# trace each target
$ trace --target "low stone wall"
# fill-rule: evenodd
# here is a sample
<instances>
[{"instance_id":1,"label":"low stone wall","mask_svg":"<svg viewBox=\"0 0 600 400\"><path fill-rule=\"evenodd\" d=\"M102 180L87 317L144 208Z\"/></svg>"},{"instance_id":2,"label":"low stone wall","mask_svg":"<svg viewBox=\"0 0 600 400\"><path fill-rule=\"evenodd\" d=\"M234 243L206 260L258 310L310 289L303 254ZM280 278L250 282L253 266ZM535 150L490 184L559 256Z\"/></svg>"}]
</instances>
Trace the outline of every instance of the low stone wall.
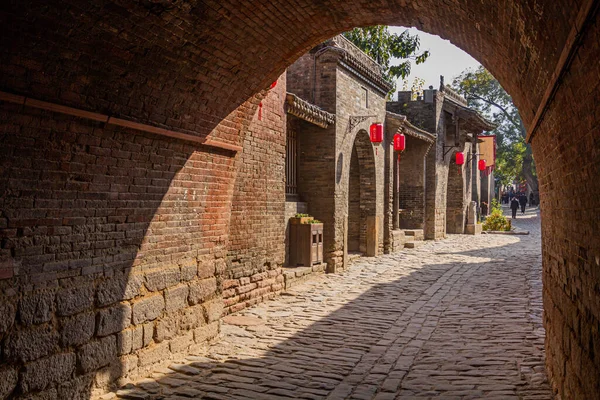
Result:
<instances>
[{"instance_id":1,"label":"low stone wall","mask_svg":"<svg viewBox=\"0 0 600 400\"><path fill-rule=\"evenodd\" d=\"M259 272L249 276L240 276L236 278L223 280L223 297L225 309L224 314L236 312L253 305L273 298L281 292L284 288L284 277L282 273L282 268L275 269Z\"/></svg>"},{"instance_id":2,"label":"low stone wall","mask_svg":"<svg viewBox=\"0 0 600 400\"><path fill-rule=\"evenodd\" d=\"M303 282L317 274L321 274L325 272L326 268L325 262L320 264L316 264L311 267L291 267L283 269L284 282L285 290L288 290L302 282Z\"/></svg>"},{"instance_id":3,"label":"low stone wall","mask_svg":"<svg viewBox=\"0 0 600 400\"><path fill-rule=\"evenodd\" d=\"M404 245L408 239L405 235L404 231L402 230L393 230L391 232L392 252L396 252L401 251L404 247Z\"/></svg>"}]
</instances>

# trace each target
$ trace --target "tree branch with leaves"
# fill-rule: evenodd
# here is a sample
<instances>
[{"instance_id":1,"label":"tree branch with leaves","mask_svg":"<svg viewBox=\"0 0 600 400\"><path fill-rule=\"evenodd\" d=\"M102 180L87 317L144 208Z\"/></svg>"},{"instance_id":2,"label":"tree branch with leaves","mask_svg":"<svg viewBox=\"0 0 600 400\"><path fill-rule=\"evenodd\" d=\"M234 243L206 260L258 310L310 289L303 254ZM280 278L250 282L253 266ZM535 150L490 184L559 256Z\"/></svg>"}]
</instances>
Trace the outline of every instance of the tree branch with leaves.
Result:
<instances>
[{"instance_id":1,"label":"tree branch with leaves","mask_svg":"<svg viewBox=\"0 0 600 400\"><path fill-rule=\"evenodd\" d=\"M399 35L394 33L390 32L388 26L369 26L371 27L355 28L350 31L344 32L343 35L372 58L383 67L384 78L394 85L387 96L389 96L394 93L396 89L396 79L400 78L404 79L410 75L412 61L416 64L420 64L426 61L430 54L429 50L420 51L420 40L418 35L411 35L407 29ZM400 64L394 64L394 59L400 59Z\"/></svg>"},{"instance_id":2,"label":"tree branch with leaves","mask_svg":"<svg viewBox=\"0 0 600 400\"><path fill-rule=\"evenodd\" d=\"M496 134L498 147L495 174L503 184L509 184L515 179L526 179L532 190L538 192L538 184L533 157L530 145L525 142L526 132L518 111L511 98L494 77L483 66L473 70L466 70L453 80L452 87L466 98L469 106L477 110L496 123L499 127L491 134Z\"/></svg>"}]
</instances>

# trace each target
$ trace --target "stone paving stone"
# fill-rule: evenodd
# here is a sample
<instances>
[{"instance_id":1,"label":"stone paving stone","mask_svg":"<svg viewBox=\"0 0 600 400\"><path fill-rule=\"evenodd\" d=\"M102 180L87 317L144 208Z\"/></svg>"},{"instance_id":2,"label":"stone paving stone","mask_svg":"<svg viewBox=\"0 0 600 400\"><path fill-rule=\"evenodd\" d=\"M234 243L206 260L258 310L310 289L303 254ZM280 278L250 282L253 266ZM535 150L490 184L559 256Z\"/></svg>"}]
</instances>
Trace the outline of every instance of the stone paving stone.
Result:
<instances>
[{"instance_id":1,"label":"stone paving stone","mask_svg":"<svg viewBox=\"0 0 600 400\"><path fill-rule=\"evenodd\" d=\"M128 393L145 393L151 398L177 399L191 397L221 399L271 399L292 398L315 399L417 399L421 398L466 399L551 399L552 395L544 369L544 332L542 323L540 234L538 217L532 209L514 222L520 229L531 231L527 236L495 235L466 236L452 234L445 240L425 243L417 248L375 258L360 258L344 273L313 276L282 295L233 315L223 324L220 340L201 354L195 354L173 362L172 370L164 369L151 375L157 386L149 385L147 379L128 389Z\"/></svg>"}]
</instances>

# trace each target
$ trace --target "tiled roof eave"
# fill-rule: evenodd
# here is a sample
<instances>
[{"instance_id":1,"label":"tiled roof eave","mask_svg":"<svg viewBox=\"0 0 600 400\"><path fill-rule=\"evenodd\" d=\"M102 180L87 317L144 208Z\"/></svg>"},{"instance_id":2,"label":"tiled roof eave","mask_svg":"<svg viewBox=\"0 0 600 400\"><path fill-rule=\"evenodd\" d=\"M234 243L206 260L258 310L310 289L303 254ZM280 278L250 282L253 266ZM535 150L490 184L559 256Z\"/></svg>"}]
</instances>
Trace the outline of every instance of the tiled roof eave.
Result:
<instances>
[{"instance_id":1,"label":"tiled roof eave","mask_svg":"<svg viewBox=\"0 0 600 400\"><path fill-rule=\"evenodd\" d=\"M288 92L286 95L286 112L297 117L322 128L326 128L335 123L335 115L327 112L316 106L300 98L294 94Z\"/></svg>"}]
</instances>

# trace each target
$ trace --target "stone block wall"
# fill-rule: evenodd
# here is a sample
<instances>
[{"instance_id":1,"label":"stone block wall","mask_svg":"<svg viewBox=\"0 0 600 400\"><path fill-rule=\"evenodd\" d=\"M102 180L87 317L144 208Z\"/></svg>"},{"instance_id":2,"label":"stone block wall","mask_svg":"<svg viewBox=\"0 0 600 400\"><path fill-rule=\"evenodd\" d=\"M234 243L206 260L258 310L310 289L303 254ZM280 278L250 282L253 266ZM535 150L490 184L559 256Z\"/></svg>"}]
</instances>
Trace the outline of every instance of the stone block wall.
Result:
<instances>
[{"instance_id":1,"label":"stone block wall","mask_svg":"<svg viewBox=\"0 0 600 400\"><path fill-rule=\"evenodd\" d=\"M404 245L407 241L407 237L405 236L405 232L402 230L392 230L391 233L391 252L395 252L400 251L404 249Z\"/></svg>"},{"instance_id":2,"label":"stone block wall","mask_svg":"<svg viewBox=\"0 0 600 400\"><path fill-rule=\"evenodd\" d=\"M223 283L223 295L226 313L234 312L272 297L283 289L282 269L285 258L285 175L286 115L284 104L286 89L286 74L278 79L278 85L270 90L262 102L262 112L260 118L257 110L244 134L243 151L236 160L237 173L231 206L231 219L229 237L226 278Z\"/></svg>"},{"instance_id":3,"label":"stone block wall","mask_svg":"<svg viewBox=\"0 0 600 400\"><path fill-rule=\"evenodd\" d=\"M29 397L37 393L57 398L86 397L92 392L146 373L173 357L218 335L222 309L221 280L224 274L230 203L235 173L234 153L44 111L3 103L0 107L0 247L0 344L1 348L0 397Z\"/></svg>"}]
</instances>

